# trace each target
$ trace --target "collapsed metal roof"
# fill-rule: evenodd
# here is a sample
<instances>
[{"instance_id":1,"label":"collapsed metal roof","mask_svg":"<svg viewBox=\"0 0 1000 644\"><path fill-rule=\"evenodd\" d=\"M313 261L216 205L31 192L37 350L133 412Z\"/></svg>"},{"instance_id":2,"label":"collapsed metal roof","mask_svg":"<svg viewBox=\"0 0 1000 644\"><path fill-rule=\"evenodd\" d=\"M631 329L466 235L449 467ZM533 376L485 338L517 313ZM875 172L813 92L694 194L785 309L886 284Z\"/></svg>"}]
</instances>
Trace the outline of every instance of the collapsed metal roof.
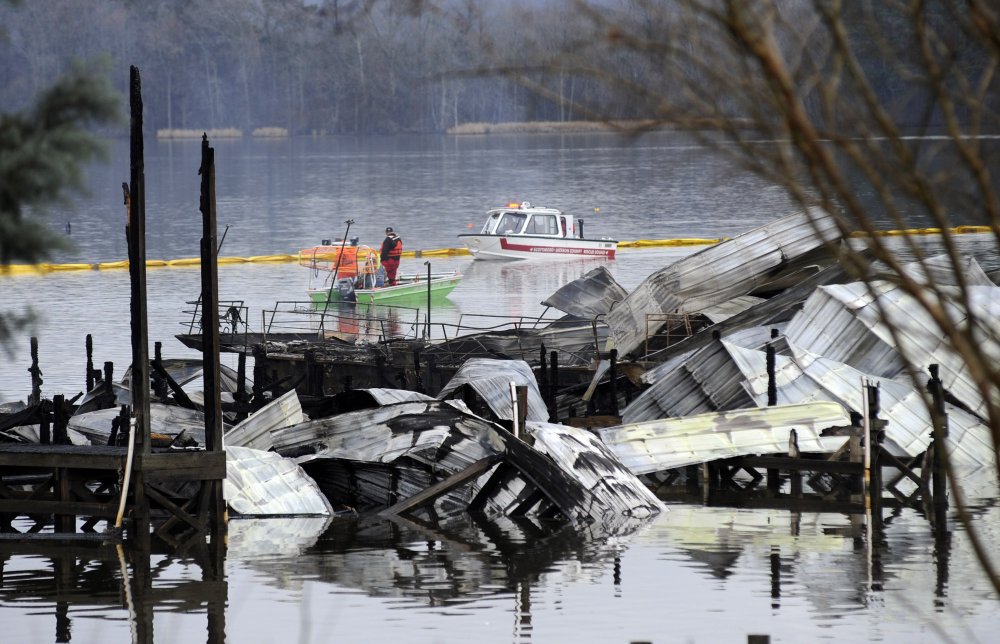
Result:
<instances>
[{"instance_id":1,"label":"collapsed metal roof","mask_svg":"<svg viewBox=\"0 0 1000 644\"><path fill-rule=\"evenodd\" d=\"M498 419L514 420L513 404L510 387L511 383L528 388L528 401L527 420L548 421L549 415L546 404L540 393L532 369L526 362L519 360L501 360L485 358L472 358L465 362L438 395L438 399L445 400L463 385L469 385L486 402Z\"/></svg>"},{"instance_id":2,"label":"collapsed metal roof","mask_svg":"<svg viewBox=\"0 0 1000 644\"><path fill-rule=\"evenodd\" d=\"M226 477L223 484L224 494L228 505L236 514L261 516L274 515L329 515L333 513L331 505L314 481L293 461L271 452L236 446L226 446Z\"/></svg>"},{"instance_id":3,"label":"collapsed metal roof","mask_svg":"<svg viewBox=\"0 0 1000 644\"><path fill-rule=\"evenodd\" d=\"M635 474L644 474L743 455L787 452L791 431L795 429L800 452L833 452L848 439L844 436L821 436L823 429L850 425L849 412L839 403L824 401L804 404L742 409L622 425L598 430L600 437L616 456Z\"/></svg>"},{"instance_id":4,"label":"collapsed metal roof","mask_svg":"<svg viewBox=\"0 0 1000 644\"><path fill-rule=\"evenodd\" d=\"M893 378L905 373L904 354L920 370L937 363L940 367L940 377L945 388L977 414L985 415L985 403L965 363L941 334L936 323L919 303L901 289L888 282L875 282L870 287L862 283L821 287L808 299L801 312L789 325L786 332L789 342L812 353L847 364L873 376ZM996 360L1000 360L1000 343L995 322L1000 316L1000 290L994 286L969 286L964 291L971 310L967 312L956 291L949 287L940 287L935 291L945 296L937 300L945 315L958 324L975 323L980 351ZM889 325L894 327L901 346L897 346ZM927 297L934 298L934 292L928 290Z\"/></svg>"},{"instance_id":5,"label":"collapsed metal roof","mask_svg":"<svg viewBox=\"0 0 1000 644\"><path fill-rule=\"evenodd\" d=\"M540 303L552 307L571 315L585 319L594 319L607 314L614 304L627 296L627 291L619 285L605 266L598 266L576 279L562 286Z\"/></svg>"},{"instance_id":6,"label":"collapsed metal roof","mask_svg":"<svg viewBox=\"0 0 1000 644\"><path fill-rule=\"evenodd\" d=\"M662 324L656 316L664 314L698 312L706 308L752 292L757 288L773 282L782 269L793 268L796 261L821 248L827 242L834 242L841 239L834 217L822 209L814 208L804 212L791 215L685 257L649 277L608 313L607 321L619 353L624 356L638 348L649 334L659 329Z\"/></svg>"},{"instance_id":7,"label":"collapsed metal roof","mask_svg":"<svg viewBox=\"0 0 1000 644\"><path fill-rule=\"evenodd\" d=\"M270 450L273 446L270 435L273 430L300 423L305 420L296 390L292 389L264 406L246 419L229 430L224 435L224 443L227 447L232 446L239 446L252 448L260 450Z\"/></svg>"}]
</instances>

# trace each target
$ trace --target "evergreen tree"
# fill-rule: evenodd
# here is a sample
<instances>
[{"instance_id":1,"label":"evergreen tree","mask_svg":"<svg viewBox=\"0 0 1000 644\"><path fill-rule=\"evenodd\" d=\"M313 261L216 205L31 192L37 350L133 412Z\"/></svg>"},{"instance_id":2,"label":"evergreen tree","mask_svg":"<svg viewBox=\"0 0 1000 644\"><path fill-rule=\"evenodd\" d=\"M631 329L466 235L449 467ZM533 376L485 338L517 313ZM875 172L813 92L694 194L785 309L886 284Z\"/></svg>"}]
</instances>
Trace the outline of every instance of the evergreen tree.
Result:
<instances>
[{"instance_id":1,"label":"evergreen tree","mask_svg":"<svg viewBox=\"0 0 1000 644\"><path fill-rule=\"evenodd\" d=\"M34 264L48 259L54 251L66 247L67 241L42 222L46 206L65 201L72 192L84 189L82 168L87 163L106 154L101 141L87 126L111 123L119 117L121 101L105 76L76 62L71 70L38 96L33 106L21 112L0 113L0 276L8 264L23 263ZM5 310L0 307L0 343L31 319L30 307L4 301Z\"/></svg>"}]
</instances>

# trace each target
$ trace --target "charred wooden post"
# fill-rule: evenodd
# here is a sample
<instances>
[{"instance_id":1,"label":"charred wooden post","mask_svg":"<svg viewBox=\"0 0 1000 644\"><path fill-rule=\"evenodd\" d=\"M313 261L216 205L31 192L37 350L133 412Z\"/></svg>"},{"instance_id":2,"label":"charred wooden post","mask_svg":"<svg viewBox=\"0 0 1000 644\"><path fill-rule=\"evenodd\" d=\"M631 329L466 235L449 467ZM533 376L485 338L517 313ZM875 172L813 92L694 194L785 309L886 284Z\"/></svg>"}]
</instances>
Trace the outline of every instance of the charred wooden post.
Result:
<instances>
[{"instance_id":1,"label":"charred wooden post","mask_svg":"<svg viewBox=\"0 0 1000 644\"><path fill-rule=\"evenodd\" d=\"M933 428L933 436L932 449L933 456L932 501L934 505L935 529L940 530L946 530L948 501L947 496L947 460L946 443L949 431L947 415L945 409L944 390L939 375L939 365L933 364L929 366L931 377L927 384L928 389L932 396Z\"/></svg>"},{"instance_id":2,"label":"charred wooden post","mask_svg":"<svg viewBox=\"0 0 1000 644\"><path fill-rule=\"evenodd\" d=\"M99 372L94 370L93 357L93 342L91 334L87 334L85 340L86 360L86 366L85 391L90 392L94 387L96 383L96 379L99 378Z\"/></svg>"},{"instance_id":3,"label":"charred wooden post","mask_svg":"<svg viewBox=\"0 0 1000 644\"><path fill-rule=\"evenodd\" d=\"M517 412L516 425L519 429L519 438L531 444L533 443L525 431L528 409L528 387L523 385L516 386L516 395L515 399Z\"/></svg>"},{"instance_id":4,"label":"charred wooden post","mask_svg":"<svg viewBox=\"0 0 1000 644\"><path fill-rule=\"evenodd\" d=\"M266 370L265 366L266 350L263 345L256 345L252 348L254 360L252 395L251 399L254 409L258 409L266 404L264 393L264 385L266 378Z\"/></svg>"},{"instance_id":5,"label":"charred wooden post","mask_svg":"<svg viewBox=\"0 0 1000 644\"><path fill-rule=\"evenodd\" d=\"M413 360L414 386L416 392L425 393L425 389L421 372L420 359L421 351L419 347L413 348L412 356Z\"/></svg>"},{"instance_id":6,"label":"charred wooden post","mask_svg":"<svg viewBox=\"0 0 1000 644\"><path fill-rule=\"evenodd\" d=\"M151 373L152 387L153 393L161 400L165 400L169 394L169 386L167 381L162 374L165 371L162 366L162 343L157 341L154 345L154 350L153 369Z\"/></svg>"},{"instance_id":7,"label":"charred wooden post","mask_svg":"<svg viewBox=\"0 0 1000 644\"><path fill-rule=\"evenodd\" d=\"M145 456L150 453L149 393L148 388L148 334L146 310L146 286L144 148L142 114L141 82L138 69L134 65L130 69L130 183L123 186L126 211L126 235L128 242L129 269L131 289L132 364L135 371L131 380L132 409L136 431L132 438L137 455ZM149 547L149 509L145 494L145 477L141 469L136 473L134 498L136 509L134 530L139 546Z\"/></svg>"},{"instance_id":8,"label":"charred wooden post","mask_svg":"<svg viewBox=\"0 0 1000 644\"><path fill-rule=\"evenodd\" d=\"M200 209L202 214L203 232L201 243L201 282L205 324L203 331L203 367L204 379L206 451L224 455L220 381L221 383L218 299L216 193L215 176L214 149L208 145L207 135L203 135L201 164L199 171L201 179ZM213 548L224 547L222 536L225 530L225 507L222 479L213 477L201 480L202 500L201 509L204 514L198 519L208 523Z\"/></svg>"},{"instance_id":9,"label":"charred wooden post","mask_svg":"<svg viewBox=\"0 0 1000 644\"><path fill-rule=\"evenodd\" d=\"M68 422L69 418L66 408L64 394L53 395L53 440L54 444L67 445L71 443L68 437Z\"/></svg>"},{"instance_id":10,"label":"charred wooden post","mask_svg":"<svg viewBox=\"0 0 1000 644\"><path fill-rule=\"evenodd\" d=\"M777 405L777 398L776 375L775 370L776 354L775 349L772 343L768 343L766 347L766 367L768 382L767 388L768 406L772 407Z\"/></svg>"},{"instance_id":11,"label":"charred wooden post","mask_svg":"<svg viewBox=\"0 0 1000 644\"><path fill-rule=\"evenodd\" d=\"M618 354L616 349L611 349L609 357L609 377L610 381L609 385L610 399L610 414L619 417L617 380L617 360Z\"/></svg>"},{"instance_id":12,"label":"charred wooden post","mask_svg":"<svg viewBox=\"0 0 1000 644\"><path fill-rule=\"evenodd\" d=\"M307 350L304 355L306 376L306 391L309 395L319 397L323 395L324 375L323 365L316 362L315 350Z\"/></svg>"},{"instance_id":13,"label":"charred wooden post","mask_svg":"<svg viewBox=\"0 0 1000 644\"><path fill-rule=\"evenodd\" d=\"M550 412L550 422L559 422L558 415L558 408L556 398L559 380L558 359L558 353L554 350L550 352L550 370L549 395L551 411Z\"/></svg>"},{"instance_id":14,"label":"charred wooden post","mask_svg":"<svg viewBox=\"0 0 1000 644\"><path fill-rule=\"evenodd\" d=\"M237 382L236 391L234 394L234 400L236 403L236 418L237 422L244 420L249 416L249 401L246 389L246 354L240 351L237 361Z\"/></svg>"},{"instance_id":15,"label":"charred wooden post","mask_svg":"<svg viewBox=\"0 0 1000 644\"><path fill-rule=\"evenodd\" d=\"M870 499L872 513L876 518L876 523L881 523L882 493L881 466L880 461L886 421L878 419L878 414L880 409L879 390L878 386L868 385L866 389L867 414L868 420L868 434L865 438L869 441L869 451L870 457L869 488L868 492Z\"/></svg>"},{"instance_id":16,"label":"charred wooden post","mask_svg":"<svg viewBox=\"0 0 1000 644\"><path fill-rule=\"evenodd\" d=\"M31 366L29 370L31 377L32 390L28 400L28 406L38 405L41 401L41 397L42 373L39 367L38 352L38 342L37 337L30 337L30 344Z\"/></svg>"},{"instance_id":17,"label":"charred wooden post","mask_svg":"<svg viewBox=\"0 0 1000 644\"><path fill-rule=\"evenodd\" d=\"M39 406L42 407L39 420L39 428L40 444L47 445L52 443L52 435L51 431L52 419L52 414L44 408L44 404Z\"/></svg>"}]
</instances>

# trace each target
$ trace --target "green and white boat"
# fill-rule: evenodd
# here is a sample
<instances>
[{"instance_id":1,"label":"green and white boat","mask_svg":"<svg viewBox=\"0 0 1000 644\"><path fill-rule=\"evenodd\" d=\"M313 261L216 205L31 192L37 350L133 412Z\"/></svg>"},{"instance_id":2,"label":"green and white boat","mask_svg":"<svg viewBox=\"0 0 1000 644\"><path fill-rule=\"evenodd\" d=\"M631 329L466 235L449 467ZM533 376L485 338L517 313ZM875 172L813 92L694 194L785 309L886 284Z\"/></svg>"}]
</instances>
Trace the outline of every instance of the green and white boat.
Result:
<instances>
[{"instance_id":1,"label":"green and white boat","mask_svg":"<svg viewBox=\"0 0 1000 644\"><path fill-rule=\"evenodd\" d=\"M308 289L309 298L315 303L322 304L327 302L354 301L366 304L382 304L425 303L430 296L432 302L446 297L460 282L462 275L456 271L445 273L431 274L429 281L426 275L397 275L397 285L387 285L358 288L356 279L347 278L339 280L336 285Z\"/></svg>"},{"instance_id":2,"label":"green and white boat","mask_svg":"<svg viewBox=\"0 0 1000 644\"><path fill-rule=\"evenodd\" d=\"M378 256L376 251L366 246L353 246L339 247L326 245L303 250L299 252L300 264L311 269L310 283L307 292L312 303L321 304L347 301L368 304L420 304L445 298L459 283L462 276L458 271L424 274L399 274L395 285L384 284L384 272L378 264ZM313 279L325 273L326 277L320 280Z\"/></svg>"}]
</instances>

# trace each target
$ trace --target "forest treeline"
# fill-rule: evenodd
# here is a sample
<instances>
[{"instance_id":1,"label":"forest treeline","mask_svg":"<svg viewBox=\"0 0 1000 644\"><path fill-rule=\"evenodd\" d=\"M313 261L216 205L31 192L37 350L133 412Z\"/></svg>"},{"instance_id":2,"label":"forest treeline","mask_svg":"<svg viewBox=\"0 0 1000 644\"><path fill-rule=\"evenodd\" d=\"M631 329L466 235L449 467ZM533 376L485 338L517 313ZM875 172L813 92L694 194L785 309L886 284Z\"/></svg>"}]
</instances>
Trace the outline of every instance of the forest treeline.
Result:
<instances>
[{"instance_id":1,"label":"forest treeline","mask_svg":"<svg viewBox=\"0 0 1000 644\"><path fill-rule=\"evenodd\" d=\"M101 66L124 94L130 64L143 72L144 122L150 129L285 128L292 134L439 132L463 123L647 118L656 116L656 101L627 87L669 86L670 78L659 78L654 58L617 46L612 25L621 20L648 30L650 41L675 44L685 33L671 22L672 2L600 2L600 18L569 1L429 0L48 0L0 4L0 111L16 110L27 104L66 69L74 57ZM908 29L887 23L892 15L876 16L880 3L848 2L845 18L860 61L901 123L926 121L929 107L916 87L871 35L872 23L890 37L896 55L907 50ZM790 0L786 20L800 20L794 8L813 2Z\"/></svg>"}]
</instances>

